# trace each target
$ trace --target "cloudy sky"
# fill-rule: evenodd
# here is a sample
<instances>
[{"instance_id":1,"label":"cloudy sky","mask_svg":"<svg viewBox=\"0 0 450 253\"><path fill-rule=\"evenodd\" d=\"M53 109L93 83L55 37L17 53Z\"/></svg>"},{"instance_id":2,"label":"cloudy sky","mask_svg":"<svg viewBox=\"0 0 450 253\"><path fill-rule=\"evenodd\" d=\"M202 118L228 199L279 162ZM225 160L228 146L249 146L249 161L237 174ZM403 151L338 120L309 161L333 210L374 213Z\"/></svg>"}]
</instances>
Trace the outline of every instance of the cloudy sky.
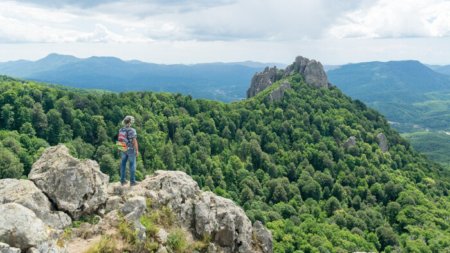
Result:
<instances>
[{"instance_id":1,"label":"cloudy sky","mask_svg":"<svg viewBox=\"0 0 450 253\"><path fill-rule=\"evenodd\" d=\"M429 64L450 64L450 0L258 0L22 0L8 1L0 0L0 62L22 59L34 60L42 58L51 53L68 54L83 58L93 56L114 56L127 60L136 59L148 62L163 63L176 63L225 62L251 60L255 61L291 63L297 54L318 60L325 64L341 64L352 62L416 59Z\"/></svg>"}]
</instances>

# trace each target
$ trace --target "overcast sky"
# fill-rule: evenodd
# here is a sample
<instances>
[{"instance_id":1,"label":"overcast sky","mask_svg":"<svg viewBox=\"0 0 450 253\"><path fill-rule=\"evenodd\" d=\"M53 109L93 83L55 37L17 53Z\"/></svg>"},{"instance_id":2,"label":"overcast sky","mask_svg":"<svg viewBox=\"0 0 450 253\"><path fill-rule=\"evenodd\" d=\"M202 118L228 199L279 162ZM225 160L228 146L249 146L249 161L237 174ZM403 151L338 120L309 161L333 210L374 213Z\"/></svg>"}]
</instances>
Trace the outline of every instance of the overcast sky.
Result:
<instances>
[{"instance_id":1,"label":"overcast sky","mask_svg":"<svg viewBox=\"0 0 450 253\"><path fill-rule=\"evenodd\" d=\"M0 62L22 59L33 60L40 59L51 53L68 54L83 58L94 56L114 56L126 60L136 59L156 63L183 63L251 61L291 63L297 54L318 60L325 64L342 64L352 62L400 60L412 59L431 64L450 64L450 0L188 0L24 0L8 1L0 0Z\"/></svg>"}]
</instances>

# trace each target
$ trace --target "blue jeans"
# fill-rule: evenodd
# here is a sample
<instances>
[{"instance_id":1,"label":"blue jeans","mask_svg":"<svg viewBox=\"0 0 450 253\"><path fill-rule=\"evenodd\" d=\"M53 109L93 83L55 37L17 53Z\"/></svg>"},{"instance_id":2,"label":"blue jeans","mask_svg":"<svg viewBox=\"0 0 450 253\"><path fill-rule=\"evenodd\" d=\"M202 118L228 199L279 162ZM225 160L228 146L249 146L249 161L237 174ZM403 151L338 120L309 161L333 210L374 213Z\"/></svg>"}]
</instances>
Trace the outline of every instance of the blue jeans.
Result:
<instances>
[{"instance_id":1,"label":"blue jeans","mask_svg":"<svg viewBox=\"0 0 450 253\"><path fill-rule=\"evenodd\" d=\"M135 150L129 150L126 152L122 152L121 156L121 160L122 159L120 172L121 176L121 180L122 182L126 180L125 176L126 174L126 170L127 160L129 160L130 164L129 168L130 170L130 182L135 182L135 176L136 158L136 154Z\"/></svg>"}]
</instances>

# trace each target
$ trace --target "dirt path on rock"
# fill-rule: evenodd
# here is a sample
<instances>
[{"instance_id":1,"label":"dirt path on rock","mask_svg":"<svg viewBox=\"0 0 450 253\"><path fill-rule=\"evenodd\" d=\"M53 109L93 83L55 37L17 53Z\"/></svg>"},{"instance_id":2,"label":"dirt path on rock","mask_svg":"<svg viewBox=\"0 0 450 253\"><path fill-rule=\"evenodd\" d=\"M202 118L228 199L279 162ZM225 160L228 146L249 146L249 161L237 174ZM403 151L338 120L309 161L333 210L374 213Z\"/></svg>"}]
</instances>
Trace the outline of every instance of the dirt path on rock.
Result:
<instances>
[{"instance_id":1,"label":"dirt path on rock","mask_svg":"<svg viewBox=\"0 0 450 253\"><path fill-rule=\"evenodd\" d=\"M93 244L97 242L101 239L101 235L98 235L94 237L89 239L76 238L70 241L69 242L67 246L67 252L70 253L82 253L87 251Z\"/></svg>"}]
</instances>

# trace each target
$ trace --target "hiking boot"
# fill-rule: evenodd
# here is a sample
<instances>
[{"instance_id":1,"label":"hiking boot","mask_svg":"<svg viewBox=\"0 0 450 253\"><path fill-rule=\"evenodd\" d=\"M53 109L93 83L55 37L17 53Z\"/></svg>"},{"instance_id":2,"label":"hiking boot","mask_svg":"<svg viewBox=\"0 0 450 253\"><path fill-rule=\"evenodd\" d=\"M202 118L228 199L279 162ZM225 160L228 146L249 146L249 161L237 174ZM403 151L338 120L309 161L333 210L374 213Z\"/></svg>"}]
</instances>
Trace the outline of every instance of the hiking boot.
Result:
<instances>
[{"instance_id":1,"label":"hiking boot","mask_svg":"<svg viewBox=\"0 0 450 253\"><path fill-rule=\"evenodd\" d=\"M126 179L125 181L121 181L121 185L124 186L129 183L128 182Z\"/></svg>"},{"instance_id":2,"label":"hiking boot","mask_svg":"<svg viewBox=\"0 0 450 253\"><path fill-rule=\"evenodd\" d=\"M131 187L139 185L139 182L135 181L136 182L131 182L130 185Z\"/></svg>"}]
</instances>

